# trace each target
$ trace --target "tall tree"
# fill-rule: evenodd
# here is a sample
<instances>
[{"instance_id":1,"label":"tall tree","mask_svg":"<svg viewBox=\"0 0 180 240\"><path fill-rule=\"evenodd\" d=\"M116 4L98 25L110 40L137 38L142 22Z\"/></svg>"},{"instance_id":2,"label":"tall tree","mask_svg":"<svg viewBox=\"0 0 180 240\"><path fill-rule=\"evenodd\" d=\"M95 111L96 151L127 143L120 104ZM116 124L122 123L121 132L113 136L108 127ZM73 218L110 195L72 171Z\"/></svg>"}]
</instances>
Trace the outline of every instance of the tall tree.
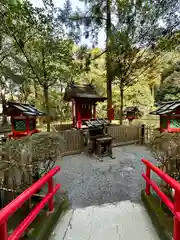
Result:
<instances>
[{"instance_id":1,"label":"tall tree","mask_svg":"<svg viewBox=\"0 0 180 240\"><path fill-rule=\"evenodd\" d=\"M65 6L64 11L62 11L63 15L73 32L73 35L71 31L71 33L74 37L80 39L80 35L86 38L89 38L92 42L93 47L96 43L97 45L99 32L103 29L106 33L106 37L105 50L100 52L99 56L100 56L106 52L106 75L107 81L106 79L107 99L107 109L111 109L112 105L112 77L111 50L111 46L110 39L112 28L112 11L115 9L112 5L113 0L105 0L107 1L97 0L93 1L89 0L81 0L79 1L85 4L85 11L78 9L73 15L70 6L70 2L71 1L67 0ZM88 55L87 63L94 59L91 55ZM84 26L83 30L83 34L80 34L82 25ZM75 33L75 29L78 29L77 33ZM67 21L68 17L71 21ZM97 55L95 59L98 57ZM72 23L75 22L75 24Z\"/></svg>"},{"instance_id":2,"label":"tall tree","mask_svg":"<svg viewBox=\"0 0 180 240\"><path fill-rule=\"evenodd\" d=\"M175 63L169 62L166 66L162 72L161 77L161 82L158 88L156 96L156 101L165 101L176 100L180 98L180 62L178 61Z\"/></svg>"},{"instance_id":3,"label":"tall tree","mask_svg":"<svg viewBox=\"0 0 180 240\"><path fill-rule=\"evenodd\" d=\"M44 103L47 114L47 131L50 131L50 120L49 97L49 88L50 88L59 81L64 81L67 76L67 72L69 73L68 65L70 66L73 61L72 50L73 42L65 37L63 30L63 27L57 14L57 10L51 1L47 1L44 8L35 8L28 2L11 7L7 7L4 16L4 22L7 36L11 37L17 50L22 56L22 61L27 70L33 77L35 82L42 87L44 95Z\"/></svg>"},{"instance_id":4,"label":"tall tree","mask_svg":"<svg viewBox=\"0 0 180 240\"><path fill-rule=\"evenodd\" d=\"M175 9L179 6L179 1L163 1L163 3L158 1L149 2L141 0L139 1L117 1L117 8L116 15L117 21L111 37L111 44L113 63L113 73L114 83L119 85L120 93L121 102L120 107L120 124L122 124L123 103L124 91L138 80L140 75L144 74L145 71L159 61L159 55L161 58L161 53L157 46L160 39L174 30L177 26L176 22L174 22L174 16L176 13ZM163 26L160 25L160 21L164 22ZM171 19L171 25L169 22Z\"/></svg>"},{"instance_id":5,"label":"tall tree","mask_svg":"<svg viewBox=\"0 0 180 240\"><path fill-rule=\"evenodd\" d=\"M116 77L114 73L114 63L118 61L119 67L116 63L117 68L123 68L123 75L126 71L126 82L132 84L132 80L130 76L134 70L142 67L142 58L145 59L149 55L144 56L147 50L154 49L160 37L165 36L169 34L178 27L178 21L179 17L178 13L179 1L175 0L171 1L166 0L162 1L156 1L136 0L138 1L130 0L129 1L123 0L108 0L104 1L98 0L93 1L89 0L81 0L85 5L85 10L78 9L78 10L71 19L78 21L81 25L85 25L83 30L85 38L91 37L96 43L98 34L101 29L104 29L106 36L106 45L105 49L102 53L106 52L107 89L108 104L108 108L110 108L112 104L112 91L111 86L114 78ZM71 13L69 0L66 5L67 8L67 12L66 16ZM145 65L149 64L150 59L149 58L144 61ZM76 24L78 30L82 29ZM163 26L160 22L164 22ZM121 94L124 93L122 89ZM73 32L74 30L74 24L73 26ZM78 36L80 35L78 31Z\"/></svg>"}]
</instances>

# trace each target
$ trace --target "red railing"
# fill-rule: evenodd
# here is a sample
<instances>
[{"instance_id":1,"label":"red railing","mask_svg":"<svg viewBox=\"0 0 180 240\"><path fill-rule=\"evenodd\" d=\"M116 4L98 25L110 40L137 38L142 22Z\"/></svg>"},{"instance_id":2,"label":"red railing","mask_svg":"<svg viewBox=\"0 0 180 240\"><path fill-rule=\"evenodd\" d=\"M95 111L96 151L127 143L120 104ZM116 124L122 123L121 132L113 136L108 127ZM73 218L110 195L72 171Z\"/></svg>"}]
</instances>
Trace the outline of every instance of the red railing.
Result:
<instances>
[{"instance_id":1,"label":"red railing","mask_svg":"<svg viewBox=\"0 0 180 240\"><path fill-rule=\"evenodd\" d=\"M53 177L59 170L60 172L60 167L58 166L51 170L35 183L27 189L14 200L11 202L0 211L0 239L3 240L18 240L23 234L27 229L28 227L33 221L42 209L45 207L46 203L48 203L49 207L49 212L53 212L54 208L53 197L60 188L60 183L53 187ZM35 207L30 213L20 224L13 232L9 237L8 235L7 222L9 217L10 217L29 199L39 190L43 187L47 182L48 184L48 194L42 199L40 203L35 206Z\"/></svg>"},{"instance_id":2,"label":"red railing","mask_svg":"<svg viewBox=\"0 0 180 240\"><path fill-rule=\"evenodd\" d=\"M150 162L148 160L142 159L142 161L146 166L146 174L142 173L143 178L146 180L146 187L145 191L147 195L150 195L151 194L150 190L151 186L153 189L174 215L174 224L173 239L176 240L180 240L180 183L179 183L164 172L159 169L159 168L155 166ZM151 173L151 169L154 172L172 188L175 190L174 202L171 201L166 194L163 193L155 182L150 178Z\"/></svg>"}]
</instances>

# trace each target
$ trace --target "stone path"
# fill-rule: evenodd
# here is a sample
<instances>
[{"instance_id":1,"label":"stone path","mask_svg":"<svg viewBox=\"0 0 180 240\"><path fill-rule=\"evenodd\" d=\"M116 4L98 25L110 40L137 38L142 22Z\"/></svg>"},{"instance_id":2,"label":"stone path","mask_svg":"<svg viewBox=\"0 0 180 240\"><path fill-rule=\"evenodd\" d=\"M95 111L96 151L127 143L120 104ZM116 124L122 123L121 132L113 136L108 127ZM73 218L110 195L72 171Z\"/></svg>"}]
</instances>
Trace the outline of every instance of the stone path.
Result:
<instances>
[{"instance_id":1,"label":"stone path","mask_svg":"<svg viewBox=\"0 0 180 240\"><path fill-rule=\"evenodd\" d=\"M159 238L143 206L139 204L128 201L124 201L114 204L106 204L99 206L92 206L80 209L71 210L64 216L56 227L52 235L51 240L111 240L109 239L116 240L159 240Z\"/></svg>"},{"instance_id":2,"label":"stone path","mask_svg":"<svg viewBox=\"0 0 180 240\"><path fill-rule=\"evenodd\" d=\"M141 158L144 157L148 159L154 163L156 162L152 157L149 151L143 146L133 145L128 145L130 146L125 146L113 148L113 155L117 158L115 159L105 158L103 162L99 162L98 160L94 159L82 154L64 157L63 160L58 161L56 165L60 165L62 169L60 174L57 175L56 180L59 183L61 183L63 189L68 191L69 198L72 205L72 208L83 207L94 205L100 205L106 203L110 203L127 200L131 200L133 202L140 202L140 194L143 187L144 189L144 181L141 175L144 168L143 164L141 162Z\"/></svg>"},{"instance_id":3,"label":"stone path","mask_svg":"<svg viewBox=\"0 0 180 240\"><path fill-rule=\"evenodd\" d=\"M108 158L101 162L82 154L78 155L70 156L65 157L57 163L62 167L61 173L57 175L56 182L61 183L63 189L68 191L69 198L73 208L60 220L52 235L51 240L111 240L142 240L159 240L156 232L145 209L140 200L140 193L145 184L141 174L144 168L141 162L141 158L144 157L156 164L150 153L145 147L136 145L129 146L117 147L113 149L113 153L117 159L113 159Z\"/></svg>"}]
</instances>

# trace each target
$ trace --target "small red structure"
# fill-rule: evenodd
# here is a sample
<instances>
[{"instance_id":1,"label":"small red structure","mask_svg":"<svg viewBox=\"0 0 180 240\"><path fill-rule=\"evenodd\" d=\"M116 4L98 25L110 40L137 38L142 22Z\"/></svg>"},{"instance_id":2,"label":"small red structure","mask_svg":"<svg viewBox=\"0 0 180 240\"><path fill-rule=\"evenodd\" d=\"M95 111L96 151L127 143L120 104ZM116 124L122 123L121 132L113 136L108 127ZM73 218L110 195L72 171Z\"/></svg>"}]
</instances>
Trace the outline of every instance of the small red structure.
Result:
<instances>
[{"instance_id":1,"label":"small red structure","mask_svg":"<svg viewBox=\"0 0 180 240\"><path fill-rule=\"evenodd\" d=\"M114 106L113 106L109 109L108 110L108 120L111 120L109 121L114 120L114 114L115 116L114 111Z\"/></svg>"},{"instance_id":2,"label":"small red structure","mask_svg":"<svg viewBox=\"0 0 180 240\"><path fill-rule=\"evenodd\" d=\"M34 107L34 105L18 103L16 102L7 102L7 103L2 112L8 116L11 116L12 131L13 132L9 134L9 138L17 138L29 135L40 132L40 131L36 129L36 119L37 117L45 115L45 113L38 110Z\"/></svg>"},{"instance_id":3,"label":"small red structure","mask_svg":"<svg viewBox=\"0 0 180 240\"><path fill-rule=\"evenodd\" d=\"M145 164L146 168L146 173L142 173L142 175L146 182L146 187L145 192L147 196L150 196L151 194L151 188L155 191L157 195L164 203L167 206L174 216L174 222L173 239L175 240L179 240L180 238L180 183L176 181L176 180L172 178L167 174L154 165L150 162L148 160L142 159L142 163ZM157 174L165 183L173 189L175 190L175 196L173 201L170 200L169 196L166 195L160 188L151 178L151 172L153 172Z\"/></svg>"},{"instance_id":4,"label":"small red structure","mask_svg":"<svg viewBox=\"0 0 180 240\"><path fill-rule=\"evenodd\" d=\"M49 207L49 214L53 212L54 208L54 196L61 187L61 185L59 184L53 184L53 176L57 174L60 170L60 166L56 166L55 168L51 170L35 183L31 186L28 188L15 199L7 205L2 209L0 211L0 234L1 240L10 240L21 239L23 233L27 231L27 229L47 203L48 203ZM48 193L43 198L32 210L29 214L16 228L11 234L9 237L8 230L8 220L17 210L17 209L21 208L23 204L31 198L34 194L38 192L39 189L42 189L45 184L48 184Z\"/></svg>"},{"instance_id":5,"label":"small red structure","mask_svg":"<svg viewBox=\"0 0 180 240\"><path fill-rule=\"evenodd\" d=\"M108 98L100 96L96 91L95 86L88 84L80 85L72 83L66 89L64 97L64 100L72 103L72 114L73 128L81 128L82 126L83 121L86 121L93 118L96 118L96 108L97 102L102 102L106 100Z\"/></svg>"},{"instance_id":6,"label":"small red structure","mask_svg":"<svg viewBox=\"0 0 180 240\"><path fill-rule=\"evenodd\" d=\"M140 111L139 111L138 107L126 107L124 111L123 110L123 115L126 117L124 118L129 120L129 122L130 122L134 120L135 119L139 118L141 115Z\"/></svg>"},{"instance_id":7,"label":"small red structure","mask_svg":"<svg viewBox=\"0 0 180 240\"><path fill-rule=\"evenodd\" d=\"M157 110L150 113L151 114L155 115L159 115L160 117L160 132L180 132L180 101L167 101L169 102L164 102L160 103L160 104Z\"/></svg>"}]
</instances>

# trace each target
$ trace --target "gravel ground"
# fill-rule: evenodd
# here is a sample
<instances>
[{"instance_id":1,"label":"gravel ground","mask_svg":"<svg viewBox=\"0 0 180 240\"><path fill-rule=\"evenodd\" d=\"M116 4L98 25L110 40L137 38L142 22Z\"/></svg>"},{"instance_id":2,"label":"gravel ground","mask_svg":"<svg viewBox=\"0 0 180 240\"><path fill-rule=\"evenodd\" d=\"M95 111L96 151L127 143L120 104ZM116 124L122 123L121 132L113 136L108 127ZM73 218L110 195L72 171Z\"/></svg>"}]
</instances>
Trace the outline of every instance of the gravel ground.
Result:
<instances>
[{"instance_id":1,"label":"gravel ground","mask_svg":"<svg viewBox=\"0 0 180 240\"><path fill-rule=\"evenodd\" d=\"M140 202L140 194L141 190L144 186L144 181L141 175L144 168L141 162L141 158L144 157L154 163L156 163L156 160L152 158L151 154L146 147L137 145L130 145L128 146L124 146L113 148L113 153L116 159L104 158L104 162L100 162L94 158L91 158L83 154L74 155L65 157L57 162L62 168L60 173L55 178L56 182L61 183L63 189L68 191L68 195L73 208L84 207L94 205L99 205L105 203L110 203L119 201L130 200L134 202Z\"/></svg>"}]
</instances>

